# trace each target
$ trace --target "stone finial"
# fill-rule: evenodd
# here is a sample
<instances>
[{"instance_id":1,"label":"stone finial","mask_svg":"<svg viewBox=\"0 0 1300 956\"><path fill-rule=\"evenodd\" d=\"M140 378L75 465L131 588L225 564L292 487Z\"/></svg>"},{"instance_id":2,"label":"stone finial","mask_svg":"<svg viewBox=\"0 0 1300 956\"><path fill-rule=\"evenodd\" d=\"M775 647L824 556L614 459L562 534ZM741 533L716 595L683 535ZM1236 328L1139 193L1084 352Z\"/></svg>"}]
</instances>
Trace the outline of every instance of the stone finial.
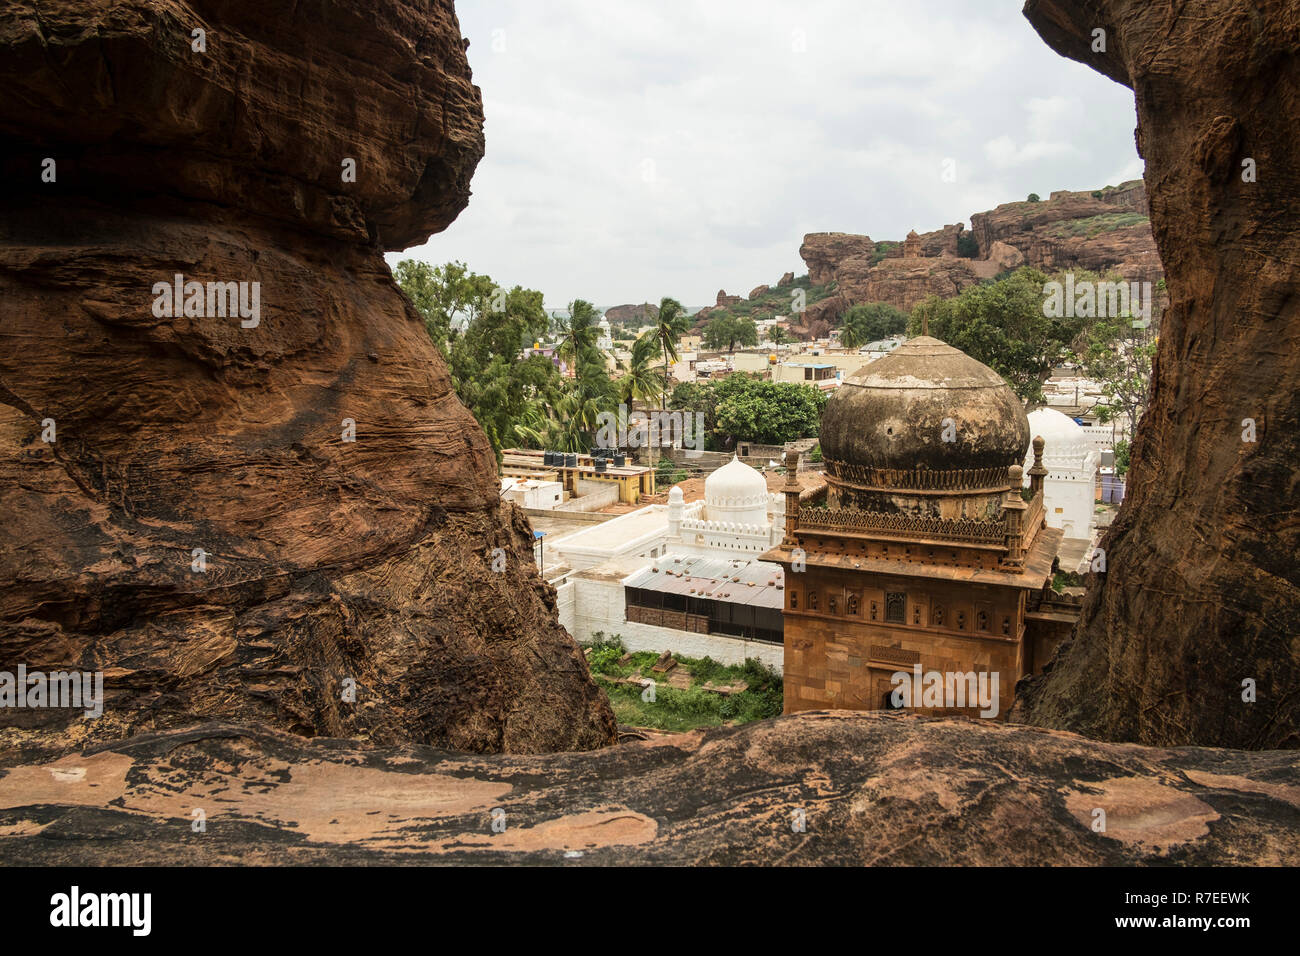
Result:
<instances>
[{"instance_id":1,"label":"stone finial","mask_svg":"<svg viewBox=\"0 0 1300 956\"><path fill-rule=\"evenodd\" d=\"M798 467L800 458L800 454L797 450L789 449L784 452L784 465L786 469L786 481L784 490L788 491L792 489L798 491L800 488L798 480Z\"/></svg>"},{"instance_id":2,"label":"stone finial","mask_svg":"<svg viewBox=\"0 0 1300 956\"><path fill-rule=\"evenodd\" d=\"M784 462L786 469L786 481L782 490L785 497L785 508L783 544L793 547L799 543L795 533L798 527L800 494L801 490L798 479L799 451L792 449L787 449L784 454Z\"/></svg>"},{"instance_id":3,"label":"stone finial","mask_svg":"<svg viewBox=\"0 0 1300 956\"><path fill-rule=\"evenodd\" d=\"M1034 461L1028 472L1030 480L1030 488L1033 495L1039 494L1043 488L1043 482L1048 472L1043 463L1043 454L1045 446L1045 442L1042 436L1035 436L1032 443Z\"/></svg>"}]
</instances>

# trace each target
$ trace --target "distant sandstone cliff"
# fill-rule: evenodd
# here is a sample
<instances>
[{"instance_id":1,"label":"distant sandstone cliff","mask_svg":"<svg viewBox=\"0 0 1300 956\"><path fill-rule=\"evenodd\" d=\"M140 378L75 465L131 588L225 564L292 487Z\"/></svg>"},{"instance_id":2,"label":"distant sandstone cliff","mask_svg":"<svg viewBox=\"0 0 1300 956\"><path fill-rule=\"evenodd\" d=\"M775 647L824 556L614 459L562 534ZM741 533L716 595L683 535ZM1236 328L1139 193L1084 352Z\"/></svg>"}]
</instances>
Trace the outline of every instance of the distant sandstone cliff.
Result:
<instances>
[{"instance_id":1,"label":"distant sandstone cliff","mask_svg":"<svg viewBox=\"0 0 1300 956\"><path fill-rule=\"evenodd\" d=\"M877 242L868 236L839 233L807 234L799 251L814 284L836 282L838 297L822 305L823 317L832 319L851 305L881 301L907 311L930 295L951 298L967 287L1023 264L1050 271L1074 268L1117 273L1126 280L1157 282L1163 274L1147 215L1144 186L1140 180L1093 192L1056 192L1046 201L1008 203L986 212L972 214L969 234L959 223L897 242ZM971 258L960 255L963 245L969 247Z\"/></svg>"},{"instance_id":2,"label":"distant sandstone cliff","mask_svg":"<svg viewBox=\"0 0 1300 956\"><path fill-rule=\"evenodd\" d=\"M324 4L187 4L179 0L45 0L7 4L0 13L0 154L7 191L0 255L0 667L102 670L107 700L103 717L83 722L79 711L3 709L0 729L17 725L87 737L121 736L208 718L255 720L300 734L430 743L470 751L575 750L613 742L616 728L609 705L555 614L554 592L536 575L527 521L498 499L495 463L488 441L453 393L446 368L381 257L445 228L468 203L470 178L484 150L482 109L451 0L339 0ZM259 283L259 316L211 315L211 293L177 315L155 307L155 283L170 286L178 273L187 281Z\"/></svg>"}]
</instances>

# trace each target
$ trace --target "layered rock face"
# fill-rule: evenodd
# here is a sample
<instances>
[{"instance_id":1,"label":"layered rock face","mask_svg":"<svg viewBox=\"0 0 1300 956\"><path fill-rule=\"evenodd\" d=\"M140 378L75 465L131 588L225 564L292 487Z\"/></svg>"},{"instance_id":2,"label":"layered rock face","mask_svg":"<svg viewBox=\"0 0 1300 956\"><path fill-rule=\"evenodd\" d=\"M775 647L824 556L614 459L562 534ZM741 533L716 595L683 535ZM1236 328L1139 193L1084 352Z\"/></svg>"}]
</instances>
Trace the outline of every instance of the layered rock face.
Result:
<instances>
[{"instance_id":1,"label":"layered rock face","mask_svg":"<svg viewBox=\"0 0 1300 956\"><path fill-rule=\"evenodd\" d=\"M528 524L497 497L494 459L485 437L454 395L444 366L381 258L446 227L464 207L483 146L481 105L450 0L340 0L280 9L263 3L102 1L10 3L0 15L0 150L10 191L0 244L0 470L0 669L103 671L105 716L83 722L80 710L0 709L3 725L39 728L70 743L217 717L260 721L295 733L431 743L468 751L539 751L596 747L614 740L614 716L554 613L554 593L535 574ZM163 302L179 280L183 302Z\"/></svg>"},{"instance_id":2,"label":"layered rock face","mask_svg":"<svg viewBox=\"0 0 1300 956\"><path fill-rule=\"evenodd\" d=\"M256 728L216 724L136 738L91 753L18 767L0 757L0 862L10 865L408 863L599 865L1294 865L1300 861L1300 768L1293 753L1247 753L1200 749L1165 750L1099 742L1037 729L842 711L810 714L668 737L580 754L469 757L424 747L361 750L340 742L308 741ZM207 810L207 832L193 834L191 811L196 806ZM492 811L504 811L505 831L494 832Z\"/></svg>"},{"instance_id":3,"label":"layered rock face","mask_svg":"<svg viewBox=\"0 0 1300 956\"><path fill-rule=\"evenodd\" d=\"M1140 180L1094 193L1061 191L1052 193L1048 201L1005 203L990 211L971 215L971 232L976 241L981 259L990 258L994 246L1000 242L1021 252L1027 265L1049 271L1075 269L1117 272L1124 280L1156 283L1164 274L1147 215L1146 192Z\"/></svg>"},{"instance_id":4,"label":"layered rock face","mask_svg":"<svg viewBox=\"0 0 1300 956\"><path fill-rule=\"evenodd\" d=\"M1009 203L971 216L972 234L978 249L978 258L959 257L959 242L965 233L961 223L916 236L917 255L908 256L904 243L876 242L869 237L840 233L818 233L806 235L800 251L814 283L834 282L847 306L880 301L908 311L929 296L952 298L965 289L1008 269L1025 265L1049 271L1076 269L1119 274L1124 280L1156 283L1164 275L1146 215L1146 195L1140 181L1089 193L1058 191L1046 201Z\"/></svg>"},{"instance_id":5,"label":"layered rock face","mask_svg":"<svg viewBox=\"0 0 1300 956\"><path fill-rule=\"evenodd\" d=\"M869 236L840 233L813 233L805 236L799 252L808 269L809 280L815 285L825 284L835 279L835 271L840 262L853 257L868 257L876 251L876 243Z\"/></svg>"},{"instance_id":6,"label":"layered rock face","mask_svg":"<svg viewBox=\"0 0 1300 956\"><path fill-rule=\"evenodd\" d=\"M919 256L914 258L888 257L873 264L869 258L851 258L841 262L835 272L837 289L849 305L877 302L885 302L907 312L930 296L953 298L966 288L995 273L985 268L982 262L948 256Z\"/></svg>"},{"instance_id":7,"label":"layered rock face","mask_svg":"<svg viewBox=\"0 0 1300 956\"><path fill-rule=\"evenodd\" d=\"M1209 744L1247 748L1300 747L1300 471L1300 235L1293 220L1300 198L1300 3L1290 0L1170 2L1166 0L1028 0L1024 13L1051 47L1134 89L1154 232L1172 300L1162 322L1151 405L1136 434L1127 500L1103 544L1107 568L1087 594L1079 627L1044 677L1025 685L1022 712L1028 721L1100 737L1163 744ZM1096 28L1106 30L1106 52L1092 52Z\"/></svg>"}]
</instances>

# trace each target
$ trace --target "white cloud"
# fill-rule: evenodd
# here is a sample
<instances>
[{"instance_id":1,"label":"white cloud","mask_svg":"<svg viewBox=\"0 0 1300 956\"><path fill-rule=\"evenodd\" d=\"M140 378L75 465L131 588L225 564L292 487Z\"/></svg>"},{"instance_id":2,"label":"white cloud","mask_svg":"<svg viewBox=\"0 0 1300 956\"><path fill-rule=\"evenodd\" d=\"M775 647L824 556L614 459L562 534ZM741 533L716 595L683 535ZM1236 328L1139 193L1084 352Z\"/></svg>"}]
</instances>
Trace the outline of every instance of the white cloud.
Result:
<instances>
[{"instance_id":1,"label":"white cloud","mask_svg":"<svg viewBox=\"0 0 1300 956\"><path fill-rule=\"evenodd\" d=\"M1134 114L1131 92L1049 51L1014 8L949 0L917 0L907 5L864 0L710 0L555 0L479 0L458 5L470 60L485 100L487 153L474 178L471 205L447 231L403 255L439 262L457 258L505 283L542 289L551 305L581 296L605 305L673 295L694 306L710 303L719 287L743 293L788 271L805 272L797 253L804 231L841 229L890 239L968 219L970 213L1035 192L1091 188L1117 181L1116 171L1141 172L1132 137ZM940 179L945 157L957 161L957 182Z\"/></svg>"}]
</instances>

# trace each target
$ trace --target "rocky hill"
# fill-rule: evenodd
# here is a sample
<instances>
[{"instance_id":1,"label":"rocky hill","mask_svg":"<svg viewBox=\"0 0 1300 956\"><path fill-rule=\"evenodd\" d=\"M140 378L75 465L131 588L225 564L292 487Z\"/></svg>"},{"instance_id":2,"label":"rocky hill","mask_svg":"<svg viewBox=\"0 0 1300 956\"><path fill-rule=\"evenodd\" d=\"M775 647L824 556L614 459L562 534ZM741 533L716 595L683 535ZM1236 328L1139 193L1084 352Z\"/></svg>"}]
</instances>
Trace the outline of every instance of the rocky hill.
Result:
<instances>
[{"instance_id":1,"label":"rocky hill","mask_svg":"<svg viewBox=\"0 0 1300 956\"><path fill-rule=\"evenodd\" d=\"M494 458L486 438L454 394L443 362L381 257L446 227L468 203L470 177L484 151L482 107L451 0L335 0L283 10L275 3L187 4L179 0L55 0L6 4L0 12L0 152L7 192L0 256L0 306L6 347L0 357L0 660L5 668L102 670L107 710L97 721L63 709L0 710L0 727L38 727L71 743L213 718L253 720L302 734L423 742L472 751L536 751L595 747L614 741L614 715L555 616L554 593L536 574L528 522L498 498ZM242 282L247 318L207 285ZM174 311L158 298L176 282L198 283Z\"/></svg>"},{"instance_id":2,"label":"rocky hill","mask_svg":"<svg viewBox=\"0 0 1300 956\"><path fill-rule=\"evenodd\" d=\"M839 298L823 307L831 321L851 305L881 301L907 311L929 296L954 297L964 288L1024 264L1048 271L1075 269L1117 273L1128 280L1157 282L1163 274L1147 216L1144 185L1136 181L1091 192L1056 191L1047 201L1009 203L972 216L969 232L959 223L924 234L911 233L903 242L875 241L870 236L841 233L813 233L805 236L800 252L813 283L835 283Z\"/></svg>"}]
</instances>

